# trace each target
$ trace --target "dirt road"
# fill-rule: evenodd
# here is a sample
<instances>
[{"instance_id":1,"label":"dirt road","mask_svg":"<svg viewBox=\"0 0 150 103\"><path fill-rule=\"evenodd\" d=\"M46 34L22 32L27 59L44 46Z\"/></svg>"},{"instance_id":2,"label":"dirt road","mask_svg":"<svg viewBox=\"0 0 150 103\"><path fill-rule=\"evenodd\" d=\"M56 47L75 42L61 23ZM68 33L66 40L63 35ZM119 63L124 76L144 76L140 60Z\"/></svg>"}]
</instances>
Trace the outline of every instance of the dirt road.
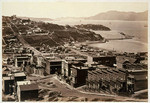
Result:
<instances>
[{"instance_id":1,"label":"dirt road","mask_svg":"<svg viewBox=\"0 0 150 103\"><path fill-rule=\"evenodd\" d=\"M47 85L43 84L44 83L39 84L39 87L42 89L48 89L52 91L54 91L61 92L61 93L64 98L71 97L83 98L87 98L89 102L90 101L142 101L144 102L145 101L146 103L147 99L137 99L129 97L126 97L114 95L105 94L95 93L90 93L81 91L75 88L74 88L66 83L63 82L58 80L56 76L51 76L53 77L44 80L42 81L48 82L46 81L54 82L52 83L56 85L57 86L53 88Z\"/></svg>"}]
</instances>

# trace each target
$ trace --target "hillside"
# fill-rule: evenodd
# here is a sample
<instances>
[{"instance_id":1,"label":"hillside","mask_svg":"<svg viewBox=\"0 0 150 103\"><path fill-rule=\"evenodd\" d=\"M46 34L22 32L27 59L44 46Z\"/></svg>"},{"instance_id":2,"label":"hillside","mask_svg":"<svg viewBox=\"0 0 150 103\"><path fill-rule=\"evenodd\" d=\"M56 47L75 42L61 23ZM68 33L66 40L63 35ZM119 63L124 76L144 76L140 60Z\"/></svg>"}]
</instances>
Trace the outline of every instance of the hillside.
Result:
<instances>
[{"instance_id":1,"label":"hillside","mask_svg":"<svg viewBox=\"0 0 150 103\"><path fill-rule=\"evenodd\" d=\"M76 27L81 28L88 29L97 30L106 31L110 31L111 29L107 27L102 25L97 25L99 24L95 25L97 24L82 24L80 25L76 25Z\"/></svg>"},{"instance_id":2,"label":"hillside","mask_svg":"<svg viewBox=\"0 0 150 103\"><path fill-rule=\"evenodd\" d=\"M38 21L37 26L40 28L44 30L50 31L48 35L25 35L23 36L24 38L30 45L35 46L40 46L41 44L45 44L51 46L64 45L62 44L68 43L73 41L76 42L83 42L87 40L92 41L101 41L103 40L102 36L93 32L86 30L80 29L73 27L68 26L70 25L64 26L63 26L55 24L40 22L39 23Z\"/></svg>"},{"instance_id":3,"label":"hillside","mask_svg":"<svg viewBox=\"0 0 150 103\"><path fill-rule=\"evenodd\" d=\"M144 21L148 20L148 11L142 12L137 12L139 13L133 12L127 12L113 11L107 11L109 12L100 13L94 16L88 17L85 19L99 20L120 20L135 21Z\"/></svg>"},{"instance_id":4,"label":"hillside","mask_svg":"<svg viewBox=\"0 0 150 103\"><path fill-rule=\"evenodd\" d=\"M42 18L30 17L20 17L18 18L25 19L29 19L35 21L52 21L54 19L48 18Z\"/></svg>"}]
</instances>

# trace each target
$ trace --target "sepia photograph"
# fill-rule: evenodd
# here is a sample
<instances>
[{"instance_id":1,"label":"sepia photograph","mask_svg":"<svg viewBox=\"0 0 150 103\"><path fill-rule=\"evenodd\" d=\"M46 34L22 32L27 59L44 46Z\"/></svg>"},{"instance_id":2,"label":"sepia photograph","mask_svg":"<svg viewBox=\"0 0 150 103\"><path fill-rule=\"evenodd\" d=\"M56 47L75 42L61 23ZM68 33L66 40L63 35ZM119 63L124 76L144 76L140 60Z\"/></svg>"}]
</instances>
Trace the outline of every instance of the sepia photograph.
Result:
<instances>
[{"instance_id":1,"label":"sepia photograph","mask_svg":"<svg viewBox=\"0 0 150 103\"><path fill-rule=\"evenodd\" d=\"M2 46L1 54L2 66L1 75L2 75L1 80L2 87L1 88L1 98L2 102L148 102L148 11L148 0L79 0L26 0L1 0L1 48Z\"/></svg>"}]
</instances>

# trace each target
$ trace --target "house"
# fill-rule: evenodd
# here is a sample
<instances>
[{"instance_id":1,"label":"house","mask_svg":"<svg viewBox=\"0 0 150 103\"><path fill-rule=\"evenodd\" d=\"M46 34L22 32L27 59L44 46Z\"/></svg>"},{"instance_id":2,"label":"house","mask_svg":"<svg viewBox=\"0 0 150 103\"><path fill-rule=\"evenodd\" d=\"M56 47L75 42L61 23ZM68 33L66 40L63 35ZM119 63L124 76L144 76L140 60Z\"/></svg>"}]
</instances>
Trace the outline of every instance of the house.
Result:
<instances>
[{"instance_id":1,"label":"house","mask_svg":"<svg viewBox=\"0 0 150 103\"><path fill-rule=\"evenodd\" d=\"M101 91L106 92L106 91L110 93L126 92L126 71L112 67L108 67L103 65L99 65L93 69L88 71L88 75L86 79L86 85L85 90L90 91L99 92Z\"/></svg>"},{"instance_id":2,"label":"house","mask_svg":"<svg viewBox=\"0 0 150 103\"><path fill-rule=\"evenodd\" d=\"M31 57L30 55L17 55L13 58L15 59L15 66L17 67L21 67L22 65L25 66L30 63L31 59L30 61Z\"/></svg>"},{"instance_id":3,"label":"house","mask_svg":"<svg viewBox=\"0 0 150 103\"><path fill-rule=\"evenodd\" d=\"M72 65L79 65L80 66L84 64L80 62L82 61L75 60L71 61L73 60L63 60L62 63L61 75L57 75L60 77L60 80L65 80L67 82L71 75L71 69Z\"/></svg>"},{"instance_id":4,"label":"house","mask_svg":"<svg viewBox=\"0 0 150 103\"><path fill-rule=\"evenodd\" d=\"M118 68L105 66L97 65L95 68L97 69L90 70L88 71L88 75L86 81L86 85L85 90L97 92L102 91L112 93L131 93L131 94L137 91L141 90L146 89L148 88L147 71L146 69L136 69L134 68L130 69Z\"/></svg>"},{"instance_id":5,"label":"house","mask_svg":"<svg viewBox=\"0 0 150 103\"><path fill-rule=\"evenodd\" d=\"M34 32L32 30L26 30L26 34L30 35Z\"/></svg>"},{"instance_id":6,"label":"house","mask_svg":"<svg viewBox=\"0 0 150 103\"><path fill-rule=\"evenodd\" d=\"M115 63L116 65L116 56L88 56L88 61L87 59L88 64L93 64L95 62L96 62L101 65L104 65L113 67L114 65ZM89 66L90 66L91 65L89 65Z\"/></svg>"},{"instance_id":7,"label":"house","mask_svg":"<svg viewBox=\"0 0 150 103\"><path fill-rule=\"evenodd\" d=\"M137 55L143 57L147 57L148 56L148 52L138 52Z\"/></svg>"},{"instance_id":8,"label":"house","mask_svg":"<svg viewBox=\"0 0 150 103\"><path fill-rule=\"evenodd\" d=\"M62 58L64 58L64 60L62 60L62 66L61 71L61 75L59 75L60 78L58 79L63 80L68 81L66 80L70 77L71 73L71 69L72 65L79 65L79 66L83 65L84 67L84 63L87 62L87 59L85 59L78 55L66 55L68 56L64 55L61 55Z\"/></svg>"},{"instance_id":9,"label":"house","mask_svg":"<svg viewBox=\"0 0 150 103\"><path fill-rule=\"evenodd\" d=\"M13 66L11 67L10 68L12 74L17 73L18 73L22 70L20 69L22 68Z\"/></svg>"},{"instance_id":10,"label":"house","mask_svg":"<svg viewBox=\"0 0 150 103\"><path fill-rule=\"evenodd\" d=\"M12 21L13 20L16 20L18 18L16 17L18 16L15 15L11 16Z\"/></svg>"},{"instance_id":11,"label":"house","mask_svg":"<svg viewBox=\"0 0 150 103\"><path fill-rule=\"evenodd\" d=\"M34 33L38 33L42 31L41 28L37 27L33 30Z\"/></svg>"},{"instance_id":12,"label":"house","mask_svg":"<svg viewBox=\"0 0 150 103\"><path fill-rule=\"evenodd\" d=\"M138 59L129 57L123 56L117 56L116 60L117 68L125 68L126 64L131 63L132 64L137 62L137 60Z\"/></svg>"},{"instance_id":13,"label":"house","mask_svg":"<svg viewBox=\"0 0 150 103\"><path fill-rule=\"evenodd\" d=\"M46 63L46 72L49 74L55 74L56 73L61 74L62 64L62 60L60 59L55 59L53 60L47 60Z\"/></svg>"},{"instance_id":14,"label":"house","mask_svg":"<svg viewBox=\"0 0 150 103\"><path fill-rule=\"evenodd\" d=\"M88 66L83 66L74 65L71 67L71 71L70 84L75 87L76 87L80 86L85 85L86 81L86 79L89 68Z\"/></svg>"},{"instance_id":15,"label":"house","mask_svg":"<svg viewBox=\"0 0 150 103\"><path fill-rule=\"evenodd\" d=\"M128 70L128 77L127 81L128 83L127 82L128 90L129 91L134 92L132 91L137 91L145 89L149 88L148 87L148 71L146 70Z\"/></svg>"},{"instance_id":16,"label":"house","mask_svg":"<svg viewBox=\"0 0 150 103\"><path fill-rule=\"evenodd\" d=\"M31 20L29 19L22 19L21 21L23 25L31 24Z\"/></svg>"},{"instance_id":17,"label":"house","mask_svg":"<svg viewBox=\"0 0 150 103\"><path fill-rule=\"evenodd\" d=\"M14 90L13 91L14 83L14 77L10 76L6 76L8 77L3 77L2 80L2 89L5 94L12 94Z\"/></svg>"},{"instance_id":18,"label":"house","mask_svg":"<svg viewBox=\"0 0 150 103\"><path fill-rule=\"evenodd\" d=\"M36 100L38 98L38 94L39 88L37 84L32 84L28 83L22 84L23 83L18 83L17 92L17 96L19 101L23 101L30 100L31 101L32 100Z\"/></svg>"},{"instance_id":19,"label":"house","mask_svg":"<svg viewBox=\"0 0 150 103\"><path fill-rule=\"evenodd\" d=\"M147 65L148 67L148 60L141 60L140 63L144 65Z\"/></svg>"},{"instance_id":20,"label":"house","mask_svg":"<svg viewBox=\"0 0 150 103\"><path fill-rule=\"evenodd\" d=\"M7 75L11 72L9 68L8 67L4 67L2 73L3 78L5 76L9 76Z\"/></svg>"},{"instance_id":21,"label":"house","mask_svg":"<svg viewBox=\"0 0 150 103\"><path fill-rule=\"evenodd\" d=\"M42 66L43 57L38 55L34 55L33 58L33 62L36 63L34 64L38 66Z\"/></svg>"},{"instance_id":22,"label":"house","mask_svg":"<svg viewBox=\"0 0 150 103\"><path fill-rule=\"evenodd\" d=\"M132 64L128 62L124 63L123 67L124 65L124 69L130 70L135 69L136 70L147 69L148 67L148 65L140 63L132 63Z\"/></svg>"},{"instance_id":23,"label":"house","mask_svg":"<svg viewBox=\"0 0 150 103\"><path fill-rule=\"evenodd\" d=\"M24 81L26 78L26 74L23 72L17 72L13 74L14 76L14 78L15 82L20 81Z\"/></svg>"},{"instance_id":24,"label":"house","mask_svg":"<svg viewBox=\"0 0 150 103\"><path fill-rule=\"evenodd\" d=\"M31 84L31 81L17 81L15 85L15 93L17 94L17 98L19 93L18 91L18 87L21 85L24 85Z\"/></svg>"},{"instance_id":25,"label":"house","mask_svg":"<svg viewBox=\"0 0 150 103\"><path fill-rule=\"evenodd\" d=\"M6 54L13 54L14 52L14 50L12 49L7 48L3 50L3 53Z\"/></svg>"},{"instance_id":26,"label":"house","mask_svg":"<svg viewBox=\"0 0 150 103\"><path fill-rule=\"evenodd\" d=\"M34 72L33 73L38 75L42 75L43 76L45 72L45 67L41 66L36 66L33 70Z\"/></svg>"}]
</instances>

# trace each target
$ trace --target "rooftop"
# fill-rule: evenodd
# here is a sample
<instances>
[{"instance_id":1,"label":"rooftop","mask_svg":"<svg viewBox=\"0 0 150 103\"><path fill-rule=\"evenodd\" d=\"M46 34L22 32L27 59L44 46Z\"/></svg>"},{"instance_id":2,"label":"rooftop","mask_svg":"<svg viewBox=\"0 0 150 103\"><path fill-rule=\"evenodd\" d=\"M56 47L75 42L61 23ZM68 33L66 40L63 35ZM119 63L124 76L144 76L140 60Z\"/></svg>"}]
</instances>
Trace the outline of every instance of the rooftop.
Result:
<instances>
[{"instance_id":1,"label":"rooftop","mask_svg":"<svg viewBox=\"0 0 150 103\"><path fill-rule=\"evenodd\" d=\"M20 85L19 88L20 86L20 91L27 91L34 90L38 90L39 88L37 84L30 84L26 85Z\"/></svg>"},{"instance_id":2,"label":"rooftop","mask_svg":"<svg viewBox=\"0 0 150 103\"><path fill-rule=\"evenodd\" d=\"M135 80L138 80L136 81L141 80L147 80L147 76L145 75L140 76L142 75L138 76L134 76Z\"/></svg>"},{"instance_id":3,"label":"rooftop","mask_svg":"<svg viewBox=\"0 0 150 103\"><path fill-rule=\"evenodd\" d=\"M3 68L3 72L6 71L10 71L10 68Z\"/></svg>"},{"instance_id":4,"label":"rooftop","mask_svg":"<svg viewBox=\"0 0 150 103\"><path fill-rule=\"evenodd\" d=\"M14 80L14 78L10 76L6 77L1 78L4 80Z\"/></svg>"},{"instance_id":5,"label":"rooftop","mask_svg":"<svg viewBox=\"0 0 150 103\"><path fill-rule=\"evenodd\" d=\"M118 61L116 62L122 63L126 62L133 63L137 60L134 58L122 56L117 56L116 60Z\"/></svg>"},{"instance_id":6,"label":"rooftop","mask_svg":"<svg viewBox=\"0 0 150 103\"><path fill-rule=\"evenodd\" d=\"M24 72L20 72L18 73L14 73L14 76L17 77L26 76Z\"/></svg>"},{"instance_id":7,"label":"rooftop","mask_svg":"<svg viewBox=\"0 0 150 103\"><path fill-rule=\"evenodd\" d=\"M73 65L74 68L77 69L83 70L84 68L85 70L88 69L90 68L87 66L77 66Z\"/></svg>"},{"instance_id":8,"label":"rooftop","mask_svg":"<svg viewBox=\"0 0 150 103\"><path fill-rule=\"evenodd\" d=\"M29 56L18 56L15 58L29 58Z\"/></svg>"},{"instance_id":9,"label":"rooftop","mask_svg":"<svg viewBox=\"0 0 150 103\"><path fill-rule=\"evenodd\" d=\"M101 69L105 68L109 68L107 66L101 65L97 65L97 67Z\"/></svg>"},{"instance_id":10,"label":"rooftop","mask_svg":"<svg viewBox=\"0 0 150 103\"><path fill-rule=\"evenodd\" d=\"M31 84L31 82L29 81L17 81L17 85L24 85Z\"/></svg>"},{"instance_id":11,"label":"rooftop","mask_svg":"<svg viewBox=\"0 0 150 103\"><path fill-rule=\"evenodd\" d=\"M62 59L56 58L52 60L47 60L50 62L58 62L62 61Z\"/></svg>"},{"instance_id":12,"label":"rooftop","mask_svg":"<svg viewBox=\"0 0 150 103\"><path fill-rule=\"evenodd\" d=\"M67 60L68 64L78 64L80 62L78 61Z\"/></svg>"},{"instance_id":13,"label":"rooftop","mask_svg":"<svg viewBox=\"0 0 150 103\"><path fill-rule=\"evenodd\" d=\"M134 70L126 70L129 72L148 72L148 71L144 69L145 70L141 69L142 70L138 70L132 69Z\"/></svg>"}]
</instances>

